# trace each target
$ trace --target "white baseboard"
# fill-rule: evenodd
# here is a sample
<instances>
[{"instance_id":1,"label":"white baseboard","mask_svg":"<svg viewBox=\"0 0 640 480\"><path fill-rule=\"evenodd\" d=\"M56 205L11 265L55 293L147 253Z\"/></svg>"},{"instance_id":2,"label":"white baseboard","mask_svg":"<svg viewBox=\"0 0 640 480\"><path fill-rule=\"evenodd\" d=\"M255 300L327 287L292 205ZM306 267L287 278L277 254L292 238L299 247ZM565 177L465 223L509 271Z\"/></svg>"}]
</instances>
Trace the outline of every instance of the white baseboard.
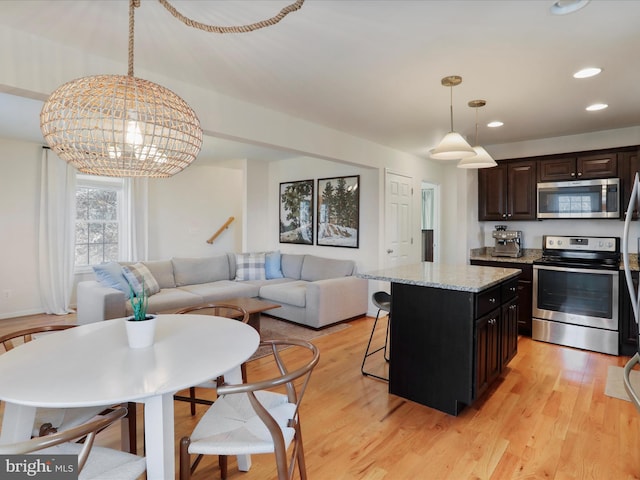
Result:
<instances>
[{"instance_id":1,"label":"white baseboard","mask_svg":"<svg viewBox=\"0 0 640 480\"><path fill-rule=\"evenodd\" d=\"M15 312L1 313L0 316L0 320L10 318L34 315L46 313L41 309L30 309L28 310L19 311Z\"/></svg>"}]
</instances>

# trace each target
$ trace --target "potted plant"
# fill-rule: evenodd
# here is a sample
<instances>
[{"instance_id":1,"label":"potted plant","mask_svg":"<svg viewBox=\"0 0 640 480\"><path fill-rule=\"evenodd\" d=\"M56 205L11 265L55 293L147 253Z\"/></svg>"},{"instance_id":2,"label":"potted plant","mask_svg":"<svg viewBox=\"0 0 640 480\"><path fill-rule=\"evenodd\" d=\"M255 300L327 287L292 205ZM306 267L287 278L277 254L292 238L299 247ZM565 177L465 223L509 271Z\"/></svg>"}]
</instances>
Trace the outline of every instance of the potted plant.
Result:
<instances>
[{"instance_id":1,"label":"potted plant","mask_svg":"<svg viewBox=\"0 0 640 480\"><path fill-rule=\"evenodd\" d=\"M142 348L147 347L153 344L155 331L156 316L147 314L148 300L148 296L144 288L144 280L139 295L130 287L129 297L132 308L133 315L127 318L126 325L127 336L130 348Z\"/></svg>"}]
</instances>

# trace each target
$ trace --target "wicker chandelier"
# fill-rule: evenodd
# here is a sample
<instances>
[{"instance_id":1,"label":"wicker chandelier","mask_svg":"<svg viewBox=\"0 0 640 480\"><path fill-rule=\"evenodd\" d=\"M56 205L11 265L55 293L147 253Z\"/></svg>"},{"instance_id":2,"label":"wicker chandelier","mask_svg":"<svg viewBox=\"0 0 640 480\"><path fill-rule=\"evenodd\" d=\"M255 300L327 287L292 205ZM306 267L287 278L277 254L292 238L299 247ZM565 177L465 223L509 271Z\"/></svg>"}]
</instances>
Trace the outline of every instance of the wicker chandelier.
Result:
<instances>
[{"instance_id":1,"label":"wicker chandelier","mask_svg":"<svg viewBox=\"0 0 640 480\"><path fill-rule=\"evenodd\" d=\"M194 161L202 147L202 131L199 120L192 108L181 98L170 90L152 82L133 76L134 11L140 4L140 0L129 0L129 42L128 75L101 75L84 77L68 82L54 91L44 104L40 116L41 129L46 142L57 155L83 173L115 177L169 177L181 171ZM276 17L254 24L238 27L217 27L200 24L181 15L165 0L159 0L162 5L187 25L217 33L240 33L275 24L287 14L300 8L304 0L300 0L282 10Z\"/></svg>"}]
</instances>

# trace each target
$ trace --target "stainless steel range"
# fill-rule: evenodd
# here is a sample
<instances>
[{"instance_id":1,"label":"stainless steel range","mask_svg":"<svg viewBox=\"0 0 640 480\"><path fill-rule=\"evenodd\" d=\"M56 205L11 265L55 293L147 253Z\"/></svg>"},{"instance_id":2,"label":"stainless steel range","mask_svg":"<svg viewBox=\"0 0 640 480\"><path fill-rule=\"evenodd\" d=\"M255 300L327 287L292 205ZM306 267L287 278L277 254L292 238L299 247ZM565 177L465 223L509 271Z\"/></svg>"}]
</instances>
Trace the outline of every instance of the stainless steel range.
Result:
<instances>
[{"instance_id":1,"label":"stainless steel range","mask_svg":"<svg viewBox=\"0 0 640 480\"><path fill-rule=\"evenodd\" d=\"M538 340L615 355L619 355L618 289L619 283L620 241L619 237L593 237L543 236L543 257L533 263L533 305L532 338Z\"/></svg>"}]
</instances>

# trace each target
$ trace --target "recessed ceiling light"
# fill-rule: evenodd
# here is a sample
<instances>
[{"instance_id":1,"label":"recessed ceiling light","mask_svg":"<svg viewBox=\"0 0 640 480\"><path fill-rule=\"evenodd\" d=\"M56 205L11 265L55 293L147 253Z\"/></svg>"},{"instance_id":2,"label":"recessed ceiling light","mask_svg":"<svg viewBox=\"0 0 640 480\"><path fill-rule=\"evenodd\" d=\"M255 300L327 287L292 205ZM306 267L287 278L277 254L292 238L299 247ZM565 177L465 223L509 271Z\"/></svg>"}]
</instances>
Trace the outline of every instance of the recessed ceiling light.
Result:
<instances>
[{"instance_id":1,"label":"recessed ceiling light","mask_svg":"<svg viewBox=\"0 0 640 480\"><path fill-rule=\"evenodd\" d=\"M595 76L602 72L602 69L597 67L590 67L579 70L575 73L574 73L573 77L577 79L587 78Z\"/></svg>"},{"instance_id":2,"label":"recessed ceiling light","mask_svg":"<svg viewBox=\"0 0 640 480\"><path fill-rule=\"evenodd\" d=\"M555 15L563 15L572 13L577 11L585 7L591 0L557 0L550 8L551 13Z\"/></svg>"},{"instance_id":3,"label":"recessed ceiling light","mask_svg":"<svg viewBox=\"0 0 640 480\"><path fill-rule=\"evenodd\" d=\"M601 103L595 103L597 104L593 104L587 107L586 108L587 111L596 111L605 109L609 106L607 104Z\"/></svg>"},{"instance_id":4,"label":"recessed ceiling light","mask_svg":"<svg viewBox=\"0 0 640 480\"><path fill-rule=\"evenodd\" d=\"M494 128L499 127L504 125L504 123L500 121L493 121L489 123L488 122L487 127Z\"/></svg>"}]
</instances>

